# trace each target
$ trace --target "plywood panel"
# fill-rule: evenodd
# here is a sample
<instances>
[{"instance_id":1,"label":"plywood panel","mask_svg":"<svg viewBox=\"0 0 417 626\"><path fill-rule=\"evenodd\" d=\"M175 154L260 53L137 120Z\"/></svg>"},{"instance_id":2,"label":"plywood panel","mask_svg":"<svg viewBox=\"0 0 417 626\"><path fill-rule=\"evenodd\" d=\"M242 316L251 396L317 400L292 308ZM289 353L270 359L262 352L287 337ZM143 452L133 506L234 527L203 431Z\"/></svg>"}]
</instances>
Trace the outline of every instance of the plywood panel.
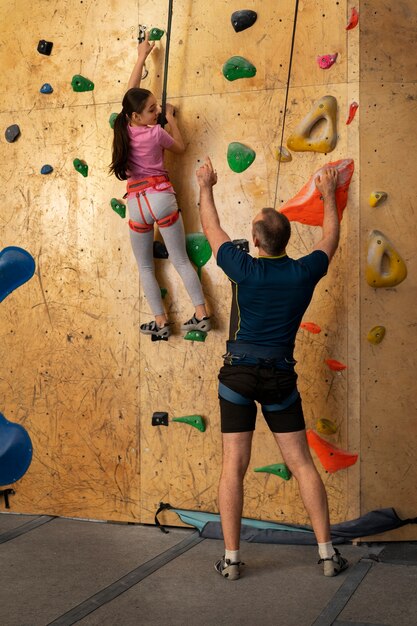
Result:
<instances>
[{"instance_id":1,"label":"plywood panel","mask_svg":"<svg viewBox=\"0 0 417 626\"><path fill-rule=\"evenodd\" d=\"M378 82L366 82L361 91L362 118L361 157L361 170L362 178L361 201L362 277L366 264L367 235L373 229L381 230L392 242L407 264L408 276L403 283L390 289L373 289L367 285L363 276L361 290L361 315L362 337L361 346L362 380L361 431L362 462L361 479L362 509L367 510L382 506L393 506L401 517L415 517L417 480L413 471L416 443L415 418L417 414L415 373L417 362L413 348L415 329L416 271L415 246L416 225L413 186L417 175L416 150L412 130L417 111L416 106L417 95L414 83L393 83L387 88ZM366 341L366 334L374 325L384 325L387 331L381 344L373 346ZM368 203L369 193L377 189L388 192L387 202L372 209ZM386 535L382 539L395 540L415 538L415 529L411 526ZM386 119L384 112L390 112ZM395 163L400 164L398 172Z\"/></svg>"},{"instance_id":2,"label":"plywood panel","mask_svg":"<svg viewBox=\"0 0 417 626\"><path fill-rule=\"evenodd\" d=\"M110 108L106 106L34 111L26 115L21 138L14 144L2 143L4 185L1 192L2 212L1 244L23 246L36 260L36 274L31 281L9 296L2 304L2 363L6 364L2 372L3 411L7 418L25 423L33 441L34 458L29 471L17 487L12 509L27 512L113 519L137 519L138 494L137 395L137 335L136 331L138 282L128 277L133 265L124 226L118 216L111 211L108 200L119 191L106 174L111 134L108 119ZM71 166L74 156L85 158L90 167L89 178L84 178ZM48 176L40 175L40 167L47 162L54 166L54 172ZM8 114L2 114L3 125Z\"/></svg>"},{"instance_id":3,"label":"plywood panel","mask_svg":"<svg viewBox=\"0 0 417 626\"><path fill-rule=\"evenodd\" d=\"M228 324L230 287L211 261L203 270L203 283L216 319L216 331L209 334L206 344L186 346L177 338L170 338L169 345L149 345L142 341L141 348L144 357L141 379L148 378L148 390L142 388L141 406L149 406L146 417L147 423L142 423L142 444L145 454L152 457L153 469L145 459L143 469L143 518L150 522L160 500L168 500L172 505L188 508L193 500L195 509L217 510L217 484L221 457L217 399L217 374ZM195 168L207 152L211 155L220 177L215 192L222 224L232 238L250 237L250 223L255 214L264 206L274 206L294 195L315 169L330 159L324 155L294 154L291 164L281 164L279 186L277 191L278 165L272 154L280 141L285 99L285 90L275 90L268 93L252 92L172 99L180 108L179 121L190 144L185 156L172 162L171 169L185 212L184 217L189 231L199 227L196 215L197 191L193 178ZM322 361L330 356L347 362L347 309L345 276L347 263L344 229L340 251L308 314L322 325L324 331L319 337L300 332L298 343L300 386L306 399L305 409L308 425L313 428L318 417L330 417L338 423L340 430L334 441L335 445L346 446L349 416L347 412L347 373L333 375ZM275 443L260 418L254 442L252 461L246 482L245 515L302 522L308 521L294 482L285 484L276 477L252 473L254 467L279 461ZM305 72L305 86L291 91L287 114L286 134L304 115L314 101L323 95L322 89L337 96L344 113L348 96L347 84L309 85L310 74ZM178 415L178 406L183 414L198 413L197 408L203 406L202 413L209 423L209 430L203 435L196 431L188 435L197 445L178 449L178 432L190 430L188 426L172 424L167 428L150 426L152 411L167 410L171 416ZM239 140L238 130L243 128L244 142L255 149L257 157L253 165L240 176L227 168L226 153L229 141ZM347 472L329 476L322 472L330 494L334 522L345 519L350 508L346 494ZM173 272L161 261L161 284L170 284L171 299L168 303L170 314L179 322L186 318L189 310L183 308L186 296L180 285L172 283ZM290 253L296 257L307 253L319 236L318 230L294 224L294 235ZM331 159L347 157L347 129L340 124L338 146ZM199 470L199 463L206 464L206 479L193 483L192 467ZM173 464L170 450L178 450ZM201 444L208 441L202 455ZM195 377L196 368L201 381Z\"/></svg>"}]
</instances>

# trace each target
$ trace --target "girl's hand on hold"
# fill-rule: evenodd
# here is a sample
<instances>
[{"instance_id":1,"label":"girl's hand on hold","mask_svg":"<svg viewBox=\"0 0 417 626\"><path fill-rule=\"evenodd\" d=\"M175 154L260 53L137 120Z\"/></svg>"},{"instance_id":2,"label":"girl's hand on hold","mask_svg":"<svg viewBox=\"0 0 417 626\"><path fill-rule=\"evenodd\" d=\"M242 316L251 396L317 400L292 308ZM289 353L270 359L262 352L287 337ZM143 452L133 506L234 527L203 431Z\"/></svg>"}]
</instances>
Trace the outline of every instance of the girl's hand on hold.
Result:
<instances>
[{"instance_id":1,"label":"girl's hand on hold","mask_svg":"<svg viewBox=\"0 0 417 626\"><path fill-rule=\"evenodd\" d=\"M175 108L172 104L166 103L166 107L165 114L168 120L169 117L173 118L175 115Z\"/></svg>"},{"instance_id":2,"label":"girl's hand on hold","mask_svg":"<svg viewBox=\"0 0 417 626\"><path fill-rule=\"evenodd\" d=\"M217 182L217 172L213 168L210 158L207 155L206 162L196 171L196 175L198 183L201 188L206 187L213 187Z\"/></svg>"},{"instance_id":3,"label":"girl's hand on hold","mask_svg":"<svg viewBox=\"0 0 417 626\"><path fill-rule=\"evenodd\" d=\"M149 33L150 32L146 31L145 36L145 40L139 43L138 46L138 58L144 61L145 61L148 56L152 51L155 45L154 41L151 45L149 42Z\"/></svg>"}]
</instances>

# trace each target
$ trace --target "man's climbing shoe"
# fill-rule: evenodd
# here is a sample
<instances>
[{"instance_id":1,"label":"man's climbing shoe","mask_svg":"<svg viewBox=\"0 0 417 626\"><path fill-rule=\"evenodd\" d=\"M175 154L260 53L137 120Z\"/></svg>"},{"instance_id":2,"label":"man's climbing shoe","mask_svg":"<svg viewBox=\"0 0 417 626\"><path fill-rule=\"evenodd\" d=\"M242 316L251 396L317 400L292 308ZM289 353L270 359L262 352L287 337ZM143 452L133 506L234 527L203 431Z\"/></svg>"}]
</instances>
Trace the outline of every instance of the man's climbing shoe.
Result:
<instances>
[{"instance_id":1,"label":"man's climbing shoe","mask_svg":"<svg viewBox=\"0 0 417 626\"><path fill-rule=\"evenodd\" d=\"M214 566L216 571L224 577L231 581L236 580L240 578L240 566L244 564L241 562L232 563L231 560L223 558L216 562Z\"/></svg>"},{"instance_id":2,"label":"man's climbing shoe","mask_svg":"<svg viewBox=\"0 0 417 626\"><path fill-rule=\"evenodd\" d=\"M324 575L328 577L332 577L337 575L348 567L348 561L341 556L337 549L335 549L335 553L332 557L318 560L319 564L323 563Z\"/></svg>"},{"instance_id":3,"label":"man's climbing shoe","mask_svg":"<svg viewBox=\"0 0 417 626\"><path fill-rule=\"evenodd\" d=\"M171 333L170 324L166 323L163 327L159 328L155 321L151 321L151 322L140 325L140 332L147 335L151 335L153 340L167 340Z\"/></svg>"},{"instance_id":4,"label":"man's climbing shoe","mask_svg":"<svg viewBox=\"0 0 417 626\"><path fill-rule=\"evenodd\" d=\"M193 317L186 322L181 326L181 330L186 332L196 330L194 331L199 331L208 332L211 328L210 317L203 317L200 321L194 313Z\"/></svg>"}]
</instances>

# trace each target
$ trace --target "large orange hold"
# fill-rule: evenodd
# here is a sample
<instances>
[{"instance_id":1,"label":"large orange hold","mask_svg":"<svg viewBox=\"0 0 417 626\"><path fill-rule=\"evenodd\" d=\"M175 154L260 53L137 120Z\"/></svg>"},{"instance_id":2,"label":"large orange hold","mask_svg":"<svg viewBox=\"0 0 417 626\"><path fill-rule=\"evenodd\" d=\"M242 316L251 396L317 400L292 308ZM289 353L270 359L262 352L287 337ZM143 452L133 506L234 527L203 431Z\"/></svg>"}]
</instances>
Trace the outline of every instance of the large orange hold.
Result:
<instances>
[{"instance_id":1,"label":"large orange hold","mask_svg":"<svg viewBox=\"0 0 417 626\"><path fill-rule=\"evenodd\" d=\"M321 172L323 168L319 168L296 195L281 206L279 211L286 215L289 220L298 222L314 226L322 226L323 222L323 201L320 193L315 184L315 179ZM338 180L336 192L336 202L340 222L347 203L349 186L354 170L354 161L351 159L345 159L328 163L325 167L335 167L338 171Z\"/></svg>"},{"instance_id":2,"label":"large orange hold","mask_svg":"<svg viewBox=\"0 0 417 626\"><path fill-rule=\"evenodd\" d=\"M344 469L356 463L358 456L357 454L353 454L335 447L320 437L318 434L311 430L307 430L306 434L309 446L314 450L325 470L330 473L333 473L339 470Z\"/></svg>"}]
</instances>

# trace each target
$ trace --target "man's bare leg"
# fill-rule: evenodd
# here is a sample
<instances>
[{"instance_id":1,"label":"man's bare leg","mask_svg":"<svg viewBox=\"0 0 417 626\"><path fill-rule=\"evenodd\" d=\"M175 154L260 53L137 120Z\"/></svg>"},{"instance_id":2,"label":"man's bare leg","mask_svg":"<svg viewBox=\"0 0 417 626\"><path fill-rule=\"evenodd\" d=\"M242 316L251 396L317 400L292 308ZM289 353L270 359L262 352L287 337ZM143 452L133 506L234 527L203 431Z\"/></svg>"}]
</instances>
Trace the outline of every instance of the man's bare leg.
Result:
<instances>
[{"instance_id":1,"label":"man's bare leg","mask_svg":"<svg viewBox=\"0 0 417 626\"><path fill-rule=\"evenodd\" d=\"M253 432L245 432L241 433L223 433L223 461L222 472L219 485L219 506L225 546L226 550L239 550L240 538L241 519L243 507L243 482L250 459L251 453L251 447Z\"/></svg>"},{"instance_id":2,"label":"man's bare leg","mask_svg":"<svg viewBox=\"0 0 417 626\"><path fill-rule=\"evenodd\" d=\"M310 519L318 543L325 543L331 541L329 514L327 496L324 485L312 459L306 437L305 430L289 433L274 433L275 438L281 451L284 461L298 482L301 497Z\"/></svg>"}]
</instances>

